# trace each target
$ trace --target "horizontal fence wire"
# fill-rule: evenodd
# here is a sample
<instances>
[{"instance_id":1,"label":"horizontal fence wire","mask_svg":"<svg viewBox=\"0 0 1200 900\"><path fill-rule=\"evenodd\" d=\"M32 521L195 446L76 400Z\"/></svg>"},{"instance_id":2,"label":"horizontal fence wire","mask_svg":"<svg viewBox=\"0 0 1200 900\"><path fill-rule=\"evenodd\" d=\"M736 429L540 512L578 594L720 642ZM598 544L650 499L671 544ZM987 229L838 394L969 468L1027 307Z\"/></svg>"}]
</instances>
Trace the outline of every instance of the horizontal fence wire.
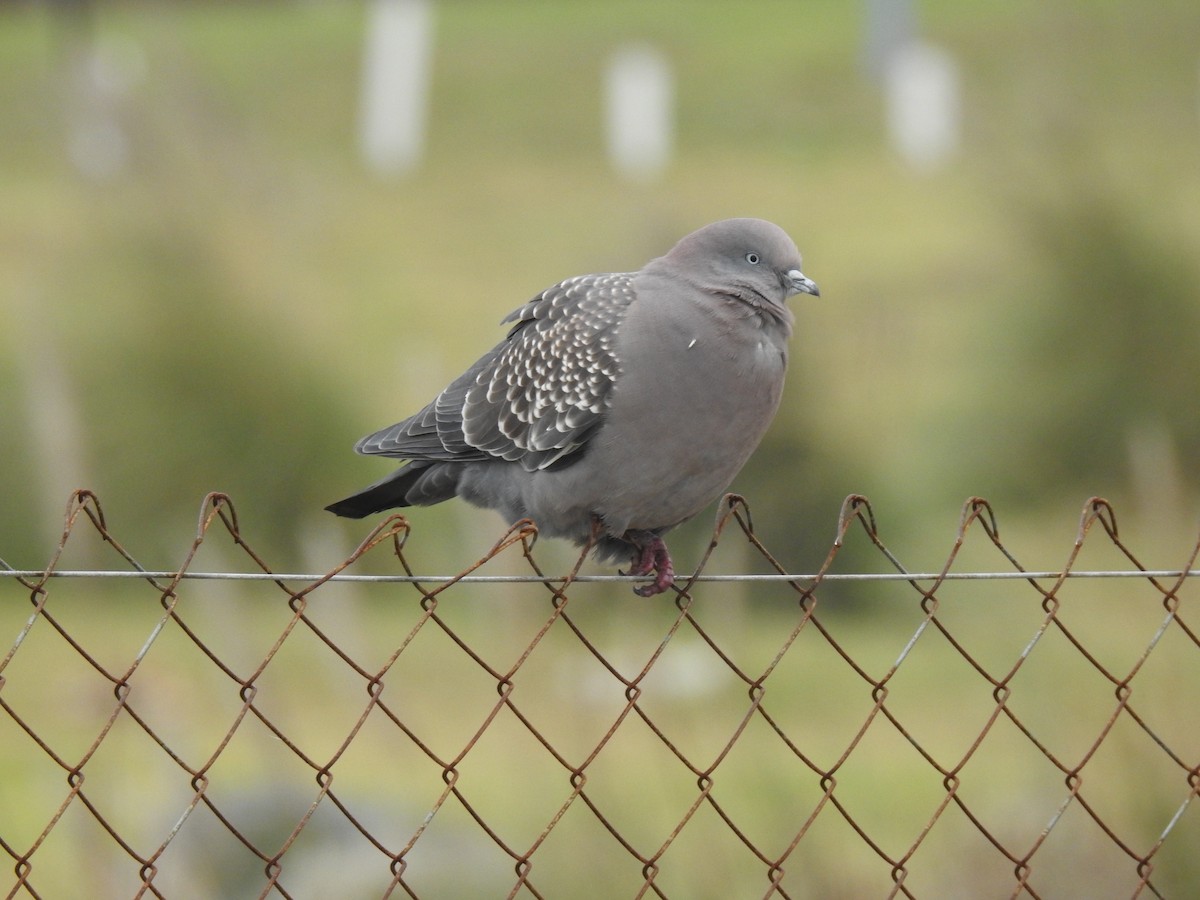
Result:
<instances>
[{"instance_id":1,"label":"horizontal fence wire","mask_svg":"<svg viewBox=\"0 0 1200 900\"><path fill-rule=\"evenodd\" d=\"M132 578L269 581L315 581L361 583L416 583L452 582L466 584L542 583L549 584L566 582L569 576L529 575L357 575L339 574L330 576L314 573L221 572L109 570L21 570L0 568L0 576L24 579L55 578ZM907 573L827 573L823 575L775 573L700 574L691 579L694 583L780 582L813 582L819 579L828 582L1000 580L1056 580L1068 578L1172 578L1200 576L1200 570L1157 569L1148 570L989 572ZM569 578L574 583L640 583L642 578L620 575L580 575Z\"/></svg>"},{"instance_id":2,"label":"horizontal fence wire","mask_svg":"<svg viewBox=\"0 0 1200 900\"><path fill-rule=\"evenodd\" d=\"M251 546L228 496L205 497L195 538L177 570L148 570L115 537L94 494L72 495L60 543L43 569L0 568L0 678L0 855L12 863L6 896L821 897L974 896L1181 897L1200 886L1200 647L1194 611L1200 536L1177 568L1146 568L1119 534L1111 505L1092 497L1060 570L1026 570L1002 542L988 501L970 497L942 570L910 573L882 540L867 498L847 497L825 563L811 574L788 573L755 532L743 498L724 497L706 552L666 598L635 599L629 576L582 574L586 547L568 573L548 574L537 560L533 523L516 523L482 558L452 575L420 575L410 559L413 524L402 515L384 519L346 559L326 573L276 573ZM772 573L719 575L706 572L720 546L745 548ZM892 572L831 572L848 539L878 556ZM96 538L115 565L85 569L60 566L69 547ZM199 568L197 558L212 542L250 564L230 573ZM998 568L952 572L964 551L994 553ZM369 558L390 573L355 573Z\"/></svg>"}]
</instances>

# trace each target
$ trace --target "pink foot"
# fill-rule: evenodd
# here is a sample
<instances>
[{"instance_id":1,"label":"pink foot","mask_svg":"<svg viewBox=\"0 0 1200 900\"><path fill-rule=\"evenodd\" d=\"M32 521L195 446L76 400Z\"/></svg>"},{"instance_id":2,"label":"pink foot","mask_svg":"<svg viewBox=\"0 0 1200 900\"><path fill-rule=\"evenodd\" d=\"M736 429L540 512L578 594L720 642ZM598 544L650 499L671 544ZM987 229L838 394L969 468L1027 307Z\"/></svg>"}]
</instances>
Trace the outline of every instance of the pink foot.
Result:
<instances>
[{"instance_id":1,"label":"pink foot","mask_svg":"<svg viewBox=\"0 0 1200 900\"><path fill-rule=\"evenodd\" d=\"M628 572L620 572L624 575L644 576L649 574L655 570L655 549L653 543L647 542L643 544L635 544L635 552Z\"/></svg>"},{"instance_id":2,"label":"pink foot","mask_svg":"<svg viewBox=\"0 0 1200 900\"><path fill-rule=\"evenodd\" d=\"M649 532L632 530L626 533L625 539L634 545L635 552L630 571L626 574L641 576L654 573L655 577L651 583L635 588L634 592L641 597L649 597L665 592L674 584L674 567L667 548L662 538Z\"/></svg>"}]
</instances>

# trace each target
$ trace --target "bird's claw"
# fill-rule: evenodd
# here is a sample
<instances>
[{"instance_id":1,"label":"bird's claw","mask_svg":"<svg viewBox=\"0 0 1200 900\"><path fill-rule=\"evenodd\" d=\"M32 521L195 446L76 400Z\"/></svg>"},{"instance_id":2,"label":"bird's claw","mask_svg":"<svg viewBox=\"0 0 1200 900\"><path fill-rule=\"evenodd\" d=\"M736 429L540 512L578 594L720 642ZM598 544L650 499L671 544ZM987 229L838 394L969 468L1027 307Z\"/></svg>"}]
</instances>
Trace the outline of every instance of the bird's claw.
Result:
<instances>
[{"instance_id":1,"label":"bird's claw","mask_svg":"<svg viewBox=\"0 0 1200 900\"><path fill-rule=\"evenodd\" d=\"M621 573L636 576L644 576L654 574L654 580L648 584L634 588L634 593L642 597L650 597L667 591L674 583L674 570L672 561L664 541L657 535L645 533L635 535L631 533L627 536L636 549L629 573Z\"/></svg>"},{"instance_id":2,"label":"bird's claw","mask_svg":"<svg viewBox=\"0 0 1200 900\"><path fill-rule=\"evenodd\" d=\"M656 566L656 549L654 543L651 539L643 544L635 544L635 554L628 572L620 572L624 575L645 576L655 571ZM660 544L662 539L658 539Z\"/></svg>"}]
</instances>

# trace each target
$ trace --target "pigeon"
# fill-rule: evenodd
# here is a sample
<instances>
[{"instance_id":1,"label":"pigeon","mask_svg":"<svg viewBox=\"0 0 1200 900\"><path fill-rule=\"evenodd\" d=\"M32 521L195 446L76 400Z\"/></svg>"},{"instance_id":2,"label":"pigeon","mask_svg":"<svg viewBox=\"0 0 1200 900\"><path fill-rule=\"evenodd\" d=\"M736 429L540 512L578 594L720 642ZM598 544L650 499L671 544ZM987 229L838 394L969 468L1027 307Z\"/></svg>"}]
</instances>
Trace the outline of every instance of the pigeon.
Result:
<instances>
[{"instance_id":1,"label":"pigeon","mask_svg":"<svg viewBox=\"0 0 1200 900\"><path fill-rule=\"evenodd\" d=\"M761 219L737 218L714 222L682 238L670 251L635 272L580 275L556 283L507 316L508 335L415 415L358 440L356 452L407 460L397 472L326 508L341 517L360 518L392 508L431 505L457 496L476 506L496 510L510 522L530 518L541 533L591 547L598 561L631 560L628 574L651 580L634 589L644 598L667 591L674 583L674 565L662 536L720 497L757 447L780 405L794 316L785 301L800 293L819 296L818 286L802 272L802 256L783 228Z\"/></svg>"}]
</instances>

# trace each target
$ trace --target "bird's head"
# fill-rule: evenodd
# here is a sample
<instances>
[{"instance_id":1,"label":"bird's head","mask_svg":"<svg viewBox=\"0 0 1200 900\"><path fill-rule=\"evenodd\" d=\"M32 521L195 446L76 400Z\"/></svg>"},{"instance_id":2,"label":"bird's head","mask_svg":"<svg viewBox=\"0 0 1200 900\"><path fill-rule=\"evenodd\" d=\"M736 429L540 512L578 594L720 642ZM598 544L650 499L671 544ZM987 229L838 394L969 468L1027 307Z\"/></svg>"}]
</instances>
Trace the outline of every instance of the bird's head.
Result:
<instances>
[{"instance_id":1,"label":"bird's head","mask_svg":"<svg viewBox=\"0 0 1200 900\"><path fill-rule=\"evenodd\" d=\"M661 261L678 275L708 293L742 302L759 312L791 320L785 304L789 297L802 293L819 296L818 286L803 273L801 255L791 238L778 226L762 219L736 218L715 222L683 237Z\"/></svg>"}]
</instances>

